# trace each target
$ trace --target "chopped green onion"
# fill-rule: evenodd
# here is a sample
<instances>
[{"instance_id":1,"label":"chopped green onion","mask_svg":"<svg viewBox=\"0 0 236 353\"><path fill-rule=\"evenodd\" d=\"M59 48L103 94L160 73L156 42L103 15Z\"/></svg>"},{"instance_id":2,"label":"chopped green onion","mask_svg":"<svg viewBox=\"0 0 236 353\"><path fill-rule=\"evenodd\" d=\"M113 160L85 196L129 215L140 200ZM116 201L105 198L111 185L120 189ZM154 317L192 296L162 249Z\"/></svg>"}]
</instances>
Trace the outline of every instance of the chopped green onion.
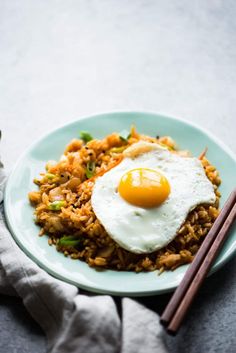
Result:
<instances>
[{"instance_id":1,"label":"chopped green onion","mask_svg":"<svg viewBox=\"0 0 236 353\"><path fill-rule=\"evenodd\" d=\"M114 147L110 149L110 152L113 153L121 153L125 150L127 146L122 146L118 147Z\"/></svg>"},{"instance_id":2,"label":"chopped green onion","mask_svg":"<svg viewBox=\"0 0 236 353\"><path fill-rule=\"evenodd\" d=\"M48 208L53 211L59 211L61 208L66 206L66 201L65 201L59 200L61 201L54 201L49 204Z\"/></svg>"},{"instance_id":3,"label":"chopped green onion","mask_svg":"<svg viewBox=\"0 0 236 353\"><path fill-rule=\"evenodd\" d=\"M41 185L41 180L36 178L33 179L34 184L35 184L39 186Z\"/></svg>"},{"instance_id":4,"label":"chopped green onion","mask_svg":"<svg viewBox=\"0 0 236 353\"><path fill-rule=\"evenodd\" d=\"M122 130L119 134L120 139L125 142L128 142L128 138L129 139L131 135L129 131L126 130Z\"/></svg>"},{"instance_id":5,"label":"chopped green onion","mask_svg":"<svg viewBox=\"0 0 236 353\"><path fill-rule=\"evenodd\" d=\"M134 214L139 217L143 216L142 215L140 212L136 211L134 211Z\"/></svg>"},{"instance_id":6,"label":"chopped green onion","mask_svg":"<svg viewBox=\"0 0 236 353\"><path fill-rule=\"evenodd\" d=\"M80 138L86 143L92 140L93 140L93 138L89 132L85 131L80 131Z\"/></svg>"},{"instance_id":7,"label":"chopped green onion","mask_svg":"<svg viewBox=\"0 0 236 353\"><path fill-rule=\"evenodd\" d=\"M95 171L95 162L89 161L87 164L86 170L85 172L86 176L88 179L92 177L94 175Z\"/></svg>"},{"instance_id":8,"label":"chopped green onion","mask_svg":"<svg viewBox=\"0 0 236 353\"><path fill-rule=\"evenodd\" d=\"M52 180L55 176L55 174L50 173L46 173L45 176L50 180Z\"/></svg>"},{"instance_id":9,"label":"chopped green onion","mask_svg":"<svg viewBox=\"0 0 236 353\"><path fill-rule=\"evenodd\" d=\"M173 150L175 149L161 142L158 142L158 144L167 149L171 151L172 150Z\"/></svg>"},{"instance_id":10,"label":"chopped green onion","mask_svg":"<svg viewBox=\"0 0 236 353\"><path fill-rule=\"evenodd\" d=\"M63 237L59 239L58 246L69 247L75 247L81 244L82 243L82 239L78 239L78 237L74 236L63 236Z\"/></svg>"}]
</instances>

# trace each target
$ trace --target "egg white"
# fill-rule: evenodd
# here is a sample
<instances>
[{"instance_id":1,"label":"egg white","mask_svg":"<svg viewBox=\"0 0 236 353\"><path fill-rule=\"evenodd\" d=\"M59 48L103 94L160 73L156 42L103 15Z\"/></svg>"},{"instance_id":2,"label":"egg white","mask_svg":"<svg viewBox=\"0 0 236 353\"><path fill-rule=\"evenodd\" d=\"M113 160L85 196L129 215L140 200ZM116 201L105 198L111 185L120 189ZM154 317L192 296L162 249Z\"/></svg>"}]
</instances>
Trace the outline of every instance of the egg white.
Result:
<instances>
[{"instance_id":1,"label":"egg white","mask_svg":"<svg viewBox=\"0 0 236 353\"><path fill-rule=\"evenodd\" d=\"M167 150L156 144L145 142L139 142L129 147L125 152L125 157L121 163L97 179L94 186L91 199L93 209L97 217L112 239L116 242L123 248L131 252L139 254L152 252L162 248L174 239L179 229L186 219L188 213L198 205L204 203L213 204L216 199L212 183L207 178L201 163L197 158L182 157ZM129 170L143 167L158 170L168 179L171 189L169 196L160 206L151 208L144 208L135 206L125 201L118 193L118 187L121 177Z\"/></svg>"}]
</instances>

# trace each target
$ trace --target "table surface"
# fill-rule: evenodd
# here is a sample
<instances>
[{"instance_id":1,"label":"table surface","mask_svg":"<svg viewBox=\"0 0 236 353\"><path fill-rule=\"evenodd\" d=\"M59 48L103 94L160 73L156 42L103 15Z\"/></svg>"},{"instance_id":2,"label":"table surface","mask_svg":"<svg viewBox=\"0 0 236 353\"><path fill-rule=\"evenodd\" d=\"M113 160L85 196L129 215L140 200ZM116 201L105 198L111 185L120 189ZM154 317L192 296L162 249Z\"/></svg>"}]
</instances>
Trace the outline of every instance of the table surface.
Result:
<instances>
[{"instance_id":1,"label":"table surface","mask_svg":"<svg viewBox=\"0 0 236 353\"><path fill-rule=\"evenodd\" d=\"M25 0L19 1L0 1L0 126L3 133L1 155L7 171L11 169L19 155L37 138L52 129L67 122L91 113L114 110L147 110L180 117L197 123L210 131L236 151L235 130L236 102L236 2L219 0L211 1L162 1L152 0L142 1L90 0L49 0L41 1ZM206 281L183 326L177 337L164 337L171 353L220 352L234 352L236 344L236 258ZM0 352L46 352L46 343L44 334L26 311L19 299L0 296ZM143 303L160 313L169 299L169 294L157 297L140 298Z\"/></svg>"}]
</instances>

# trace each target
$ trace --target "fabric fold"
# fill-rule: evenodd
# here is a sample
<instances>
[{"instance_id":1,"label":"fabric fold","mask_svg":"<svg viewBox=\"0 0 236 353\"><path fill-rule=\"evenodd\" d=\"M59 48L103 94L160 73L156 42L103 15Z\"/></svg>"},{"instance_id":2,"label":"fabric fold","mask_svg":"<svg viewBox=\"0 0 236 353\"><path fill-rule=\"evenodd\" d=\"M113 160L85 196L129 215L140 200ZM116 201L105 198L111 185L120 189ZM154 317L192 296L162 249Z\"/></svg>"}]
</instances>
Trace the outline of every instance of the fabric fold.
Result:
<instances>
[{"instance_id":1,"label":"fabric fold","mask_svg":"<svg viewBox=\"0 0 236 353\"><path fill-rule=\"evenodd\" d=\"M152 352L165 353L166 349L165 345L163 341L163 332L161 327L159 323L159 316L154 312L135 301L128 298L124 298L122 303L123 321L122 330L123 334L122 347L122 353L141 353L146 352L145 347L148 347L148 352Z\"/></svg>"}]
</instances>

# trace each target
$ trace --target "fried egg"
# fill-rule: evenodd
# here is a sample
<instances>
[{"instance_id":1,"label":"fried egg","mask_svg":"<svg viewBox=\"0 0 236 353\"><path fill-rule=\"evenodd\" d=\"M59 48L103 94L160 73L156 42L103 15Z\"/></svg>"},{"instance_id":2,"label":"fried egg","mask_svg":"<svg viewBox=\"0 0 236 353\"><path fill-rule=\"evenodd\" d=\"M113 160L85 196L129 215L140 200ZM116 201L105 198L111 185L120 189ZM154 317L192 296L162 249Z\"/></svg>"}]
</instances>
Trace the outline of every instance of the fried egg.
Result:
<instances>
[{"instance_id":1,"label":"fried egg","mask_svg":"<svg viewBox=\"0 0 236 353\"><path fill-rule=\"evenodd\" d=\"M130 146L123 152L124 158L117 166L96 179L91 198L92 207L97 217L111 238L123 248L137 254L153 252L164 247L174 239L179 229L186 219L189 212L200 204L213 204L216 199L213 186L207 177L201 163L197 158L189 157L183 157L166 149L155 143L140 141Z\"/></svg>"}]
</instances>

